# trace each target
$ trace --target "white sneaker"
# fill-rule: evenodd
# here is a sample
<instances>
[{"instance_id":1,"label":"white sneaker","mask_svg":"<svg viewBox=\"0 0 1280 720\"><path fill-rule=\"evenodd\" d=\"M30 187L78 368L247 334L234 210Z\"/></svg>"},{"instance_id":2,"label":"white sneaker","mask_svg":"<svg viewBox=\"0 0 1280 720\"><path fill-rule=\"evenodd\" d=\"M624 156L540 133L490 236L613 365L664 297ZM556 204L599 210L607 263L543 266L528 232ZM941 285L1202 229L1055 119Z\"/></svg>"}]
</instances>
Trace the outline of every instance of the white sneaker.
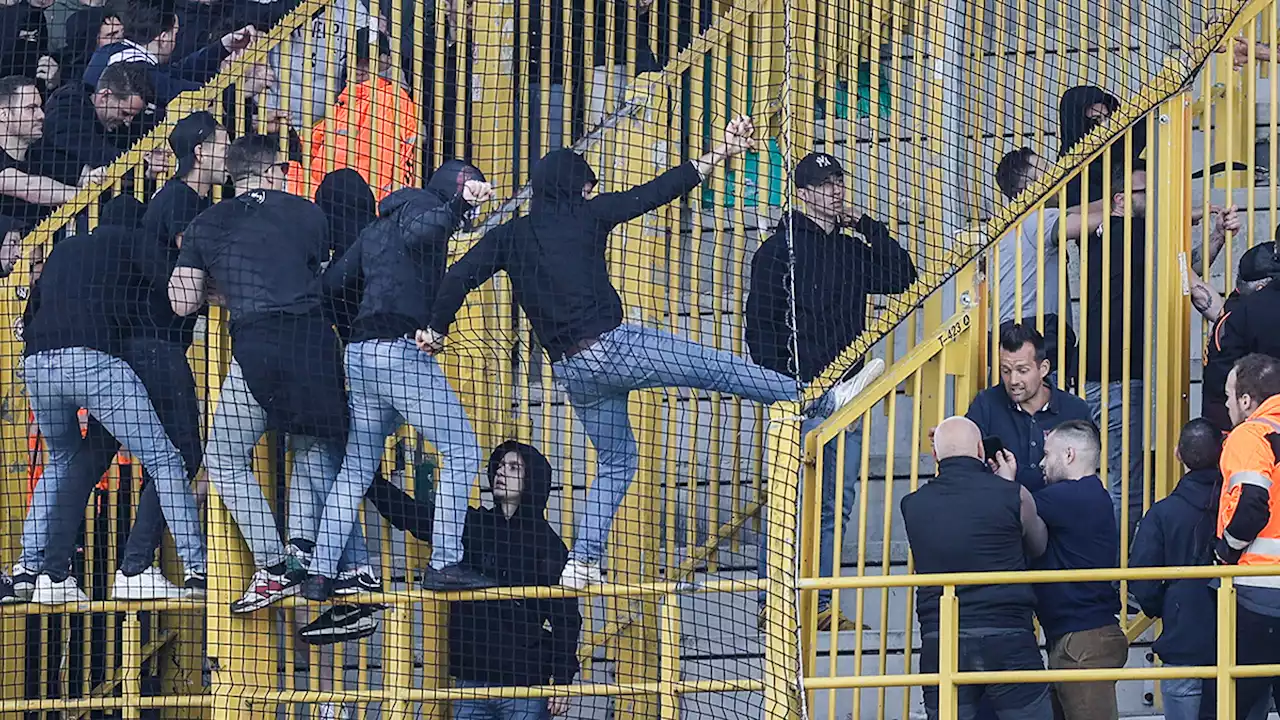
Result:
<instances>
[{"instance_id":1,"label":"white sneaker","mask_svg":"<svg viewBox=\"0 0 1280 720\"><path fill-rule=\"evenodd\" d=\"M12 584L15 597L18 601L29 601L34 591L37 576L39 575L39 571L24 566L20 563L13 565L11 576Z\"/></svg>"},{"instance_id":2,"label":"white sneaker","mask_svg":"<svg viewBox=\"0 0 1280 720\"><path fill-rule=\"evenodd\" d=\"M885 367L884 361L878 357L867 360L862 369L851 378L834 385L829 392L831 403L831 415L842 407L846 405L862 392L875 380L883 374Z\"/></svg>"},{"instance_id":3,"label":"white sneaker","mask_svg":"<svg viewBox=\"0 0 1280 720\"><path fill-rule=\"evenodd\" d=\"M47 574L40 574L36 581L32 601L38 604L51 605L59 605L71 603L90 603L89 597L80 589L76 580L72 575L60 582L54 582Z\"/></svg>"},{"instance_id":4,"label":"white sneaker","mask_svg":"<svg viewBox=\"0 0 1280 720\"><path fill-rule=\"evenodd\" d=\"M585 562L570 558L565 565L559 581L559 585L576 590L584 590L590 585L603 583L602 576L598 563Z\"/></svg>"},{"instance_id":5,"label":"white sneaker","mask_svg":"<svg viewBox=\"0 0 1280 720\"><path fill-rule=\"evenodd\" d=\"M152 566L137 575L131 576L125 575L122 570L117 570L111 592L111 598L118 600L152 600L184 598L188 595L187 591L171 583L156 567Z\"/></svg>"}]
</instances>

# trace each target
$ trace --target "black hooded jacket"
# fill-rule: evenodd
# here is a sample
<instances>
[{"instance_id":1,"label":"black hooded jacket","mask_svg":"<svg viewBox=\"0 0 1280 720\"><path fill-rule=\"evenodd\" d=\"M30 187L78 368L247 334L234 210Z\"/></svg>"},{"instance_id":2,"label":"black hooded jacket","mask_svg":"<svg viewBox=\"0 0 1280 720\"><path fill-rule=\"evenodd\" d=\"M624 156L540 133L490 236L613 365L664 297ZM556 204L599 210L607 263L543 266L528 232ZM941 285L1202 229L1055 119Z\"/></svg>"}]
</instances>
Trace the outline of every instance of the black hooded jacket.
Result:
<instances>
[{"instance_id":1,"label":"black hooded jacket","mask_svg":"<svg viewBox=\"0 0 1280 720\"><path fill-rule=\"evenodd\" d=\"M838 228L829 234L802 212L795 212L782 220L771 237L758 248L752 263L751 287L746 308L746 338L753 360L763 366L809 383L864 332L868 294L894 294L903 292L916 280L917 272L909 253L894 240L886 226L865 214L852 229L862 237L850 237ZM792 342L792 319L795 327L795 354ZM788 243L789 232L795 239Z\"/></svg>"},{"instance_id":2,"label":"black hooded jacket","mask_svg":"<svg viewBox=\"0 0 1280 720\"><path fill-rule=\"evenodd\" d=\"M693 163L683 163L647 183L622 192L602 194L589 200L582 197L583 185L594 183L597 177L582 157L568 149L550 152L532 170L533 197L529 214L493 229L449 269L440 287L432 313L431 329L446 334L467 294L502 269L508 273L515 299L524 310L539 341L554 363L579 341L600 336L622 324L622 302L610 280L605 253L612 229L685 195L702 181Z\"/></svg>"},{"instance_id":3,"label":"black hooded jacket","mask_svg":"<svg viewBox=\"0 0 1280 720\"><path fill-rule=\"evenodd\" d=\"M66 24L66 44L59 59L61 82L65 84L81 82L89 60L97 49L98 34L106 19L115 16L117 11L108 7L83 7L72 13L68 18Z\"/></svg>"},{"instance_id":4,"label":"black hooded jacket","mask_svg":"<svg viewBox=\"0 0 1280 720\"><path fill-rule=\"evenodd\" d=\"M317 189L314 202L325 212L328 221L330 245L333 259L339 258L354 245L361 231L377 218L377 202L368 184L357 171L347 168L328 172Z\"/></svg>"},{"instance_id":5,"label":"black hooded jacket","mask_svg":"<svg viewBox=\"0 0 1280 720\"><path fill-rule=\"evenodd\" d=\"M1274 281L1263 288L1224 305L1224 312L1215 325L1208 340L1208 350L1202 375L1202 414L1224 432L1230 430L1231 424L1225 406L1226 400L1225 385L1227 377L1237 361L1251 353L1260 353L1280 359L1280 333L1276 333L1276 308L1280 301L1280 282Z\"/></svg>"},{"instance_id":6,"label":"black hooded jacket","mask_svg":"<svg viewBox=\"0 0 1280 720\"><path fill-rule=\"evenodd\" d=\"M1059 160L1063 157L1100 123L1085 116L1087 109L1096 104L1105 104L1112 114L1120 108L1120 102L1116 97L1095 86L1077 86L1066 91L1061 98L1059 105L1060 126L1059 131L1060 141ZM1087 172L1089 180L1089 196L1086 200L1081 197L1081 176L1074 177L1067 185L1067 207L1074 207L1084 202L1092 202L1102 199L1105 173L1104 159L1100 156L1090 164ZM1146 126L1143 121L1133 127L1132 156L1132 165L1136 170L1140 165L1139 157L1146 146ZM1125 162L1125 147L1123 142L1117 142L1111 149L1113 170Z\"/></svg>"},{"instance_id":7,"label":"black hooded jacket","mask_svg":"<svg viewBox=\"0 0 1280 720\"><path fill-rule=\"evenodd\" d=\"M578 672L577 647L582 622L576 598L546 599L453 603L450 612L450 673L458 679L500 685L570 684ZM506 452L517 452L525 462L526 474L522 500L515 513L508 519L500 508L469 508L463 538L465 564L505 586L555 586L568 557L566 545L544 517L551 488L551 467L545 457L532 446L508 440L497 447L490 456L487 471L491 483Z\"/></svg>"},{"instance_id":8,"label":"black hooded jacket","mask_svg":"<svg viewBox=\"0 0 1280 720\"><path fill-rule=\"evenodd\" d=\"M470 170L434 174L426 189L407 188L393 192L384 199L379 207L380 218L360 232L358 241L329 267L324 276L325 296L341 335L350 342L403 337L427 326L437 287L445 271L449 240L471 206L462 197L456 176L480 177L479 170L464 164ZM351 318L349 328L344 327L347 318Z\"/></svg>"},{"instance_id":9,"label":"black hooded jacket","mask_svg":"<svg viewBox=\"0 0 1280 720\"><path fill-rule=\"evenodd\" d=\"M1155 503L1140 522L1130 555L1130 567L1198 566L1212 564L1217 516L1217 501L1223 476L1216 468L1188 472L1168 497ZM1215 653L1214 597L1207 578L1131 581L1129 588L1147 616L1163 618L1163 630L1152 647L1165 664L1188 665L1213 664Z\"/></svg>"}]
</instances>

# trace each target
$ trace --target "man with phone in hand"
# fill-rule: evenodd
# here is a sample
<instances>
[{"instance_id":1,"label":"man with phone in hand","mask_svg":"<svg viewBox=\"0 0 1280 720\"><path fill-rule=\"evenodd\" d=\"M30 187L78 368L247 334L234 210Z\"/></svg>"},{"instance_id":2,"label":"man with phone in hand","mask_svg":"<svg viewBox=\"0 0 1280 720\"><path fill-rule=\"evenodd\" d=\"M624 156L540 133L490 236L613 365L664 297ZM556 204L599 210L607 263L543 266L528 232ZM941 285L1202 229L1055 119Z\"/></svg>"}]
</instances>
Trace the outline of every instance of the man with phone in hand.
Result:
<instances>
[{"instance_id":1,"label":"man with phone in hand","mask_svg":"<svg viewBox=\"0 0 1280 720\"><path fill-rule=\"evenodd\" d=\"M1007 321L1001 325L999 359L1000 383L979 393L970 405L965 415L977 425L985 438L998 438L1002 447L1008 449L1017 461L1016 480L1033 493L1044 487L1045 481L1040 465L1048 433L1062 423L1074 420L1091 421L1089 406L1078 397L1055 387L1047 380L1051 367L1044 339L1031 323L1023 324Z\"/></svg>"}]
</instances>

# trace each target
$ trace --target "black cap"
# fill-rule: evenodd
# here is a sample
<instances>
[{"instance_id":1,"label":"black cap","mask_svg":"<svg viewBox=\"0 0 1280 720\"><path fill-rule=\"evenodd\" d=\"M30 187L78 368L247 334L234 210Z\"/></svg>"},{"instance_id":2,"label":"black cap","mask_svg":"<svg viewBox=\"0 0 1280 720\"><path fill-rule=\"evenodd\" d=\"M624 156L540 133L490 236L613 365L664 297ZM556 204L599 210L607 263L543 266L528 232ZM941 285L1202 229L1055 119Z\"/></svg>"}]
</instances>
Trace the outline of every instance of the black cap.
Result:
<instances>
[{"instance_id":1,"label":"black cap","mask_svg":"<svg viewBox=\"0 0 1280 720\"><path fill-rule=\"evenodd\" d=\"M169 136L169 144L178 159L176 177L185 177L192 169L195 162L195 149L215 134L218 124L213 115L206 111L197 111L178 121Z\"/></svg>"},{"instance_id":2,"label":"black cap","mask_svg":"<svg viewBox=\"0 0 1280 720\"><path fill-rule=\"evenodd\" d=\"M1245 282L1253 282L1269 278L1280 276L1280 259L1275 258L1275 251L1276 243L1272 242L1261 243L1246 251L1241 257L1239 263L1239 280Z\"/></svg>"},{"instance_id":3,"label":"black cap","mask_svg":"<svg viewBox=\"0 0 1280 720\"><path fill-rule=\"evenodd\" d=\"M797 188L811 188L822 184L833 178L844 176L843 168L835 157L827 153L813 152L802 159L795 168L794 180Z\"/></svg>"}]
</instances>

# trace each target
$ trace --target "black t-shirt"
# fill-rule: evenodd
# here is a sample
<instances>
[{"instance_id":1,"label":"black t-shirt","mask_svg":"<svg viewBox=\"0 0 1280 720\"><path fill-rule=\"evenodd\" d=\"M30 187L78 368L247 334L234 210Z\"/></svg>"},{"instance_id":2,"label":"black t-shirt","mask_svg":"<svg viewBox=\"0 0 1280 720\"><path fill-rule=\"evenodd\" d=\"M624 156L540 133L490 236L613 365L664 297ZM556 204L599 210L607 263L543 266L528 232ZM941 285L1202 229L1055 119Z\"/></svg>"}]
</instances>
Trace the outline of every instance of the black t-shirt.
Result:
<instances>
[{"instance_id":1,"label":"black t-shirt","mask_svg":"<svg viewBox=\"0 0 1280 720\"><path fill-rule=\"evenodd\" d=\"M1086 272L1088 293L1084 379L1095 381L1102 380L1103 334L1105 327L1109 343L1107 350L1107 380L1112 381L1142 378L1146 323L1145 308L1146 291L1145 278L1146 227L1143 218L1111 217L1109 227L1109 243L1098 233L1090 233L1086 238L1088 254ZM1108 277L1109 315L1103 316L1103 298L1104 257L1109 257ZM1126 284L1129 288L1130 309L1128 333L1125 326L1124 301ZM1127 347L1130 361L1129 376L1125 377L1123 363ZM1125 242L1126 222L1130 223L1130 243ZM1130 263L1130 272L1126 283L1125 268L1126 255Z\"/></svg>"},{"instance_id":2,"label":"black t-shirt","mask_svg":"<svg viewBox=\"0 0 1280 720\"><path fill-rule=\"evenodd\" d=\"M1022 537L1020 486L996 476L978 459L957 457L940 460L938 477L901 500L901 509L918 573L943 573L1027 570ZM1024 585L977 585L957 587L960 629L1005 629L1032 630L1032 613L1036 598L1030 586ZM934 586L919 589L917 613L923 633L938 633L941 588Z\"/></svg>"},{"instance_id":3,"label":"black t-shirt","mask_svg":"<svg viewBox=\"0 0 1280 720\"><path fill-rule=\"evenodd\" d=\"M215 205L195 218L186 229L176 266L202 269L228 304L233 336L247 325L263 317L282 314L299 315L321 310L321 296L319 282L320 265L328 248L326 216L313 202L300 197L279 191L253 190Z\"/></svg>"},{"instance_id":4,"label":"black t-shirt","mask_svg":"<svg viewBox=\"0 0 1280 720\"><path fill-rule=\"evenodd\" d=\"M1038 513L1048 528L1049 540L1045 553L1032 563L1035 570L1066 570L1116 567L1119 555L1118 536L1110 494L1096 475L1079 479L1059 481L1048 485L1034 494ZM1069 633L1094 629L1115 623L1120 607L1118 592L1110 581L1036 584L1037 616L1050 642Z\"/></svg>"},{"instance_id":5,"label":"black t-shirt","mask_svg":"<svg viewBox=\"0 0 1280 720\"><path fill-rule=\"evenodd\" d=\"M25 228L30 228L52 212L55 206L44 206L29 202L20 198L8 195L0 194L0 215L14 218ZM42 175L40 171L30 159L18 160L9 155L6 151L0 148L0 171L11 169L30 175Z\"/></svg>"},{"instance_id":6,"label":"black t-shirt","mask_svg":"<svg viewBox=\"0 0 1280 720\"><path fill-rule=\"evenodd\" d=\"M174 178L168 181L151 200L142 219L142 231L148 241L153 241L166 258L170 273L177 261L179 251L176 239L199 214L212 206L211 200L201 196L182 180ZM148 309L151 322L138 333L168 340L188 347L192 344L196 315L181 317L174 314L168 298L166 281L158 285L146 284L140 287L144 307Z\"/></svg>"}]
</instances>

